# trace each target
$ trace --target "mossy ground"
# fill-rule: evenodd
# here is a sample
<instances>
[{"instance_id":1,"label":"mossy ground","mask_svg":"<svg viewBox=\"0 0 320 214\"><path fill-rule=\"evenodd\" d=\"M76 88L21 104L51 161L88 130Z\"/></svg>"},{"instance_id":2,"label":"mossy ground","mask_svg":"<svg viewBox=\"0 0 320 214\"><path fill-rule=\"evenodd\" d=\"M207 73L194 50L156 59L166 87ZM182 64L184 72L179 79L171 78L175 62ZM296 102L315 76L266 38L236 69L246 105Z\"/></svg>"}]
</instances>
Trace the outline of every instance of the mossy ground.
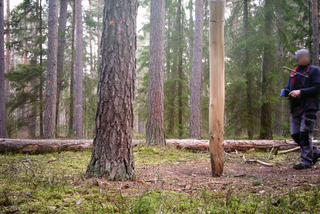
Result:
<instances>
[{"instance_id":1,"label":"mossy ground","mask_svg":"<svg viewBox=\"0 0 320 214\"><path fill-rule=\"evenodd\" d=\"M210 178L208 168L198 172L197 168L206 168L208 161L208 154L202 153L195 153L168 148L137 146L135 150L135 159L138 177L135 182L110 182L92 179L86 181L84 174L91 155L89 151L76 153L68 152L40 155L0 155L0 213L137 213L141 214L166 213L320 213L320 190L317 180L310 181L310 185L283 186L274 191L268 191L268 187L274 187L278 184L269 182L270 177L260 177L252 172L262 170L263 166L244 166L251 169L241 174L242 154L231 154L226 156L228 170L225 176L218 179ZM246 154L247 158L259 158L279 165L279 170L283 171L284 167L288 167L288 162L295 158L297 154L278 156L271 156L267 153L250 152ZM188 180L188 176L195 178L186 182L183 188L172 188L180 185L184 180ZM163 180L147 182L154 177L157 172ZM177 177L161 177L171 171ZM303 174L295 175L302 179L296 184L304 183ZM289 175L283 174L284 183L292 181L285 178ZM306 171L318 176L319 169L315 171ZM278 169L267 169L269 173L274 173ZM264 194L261 190L262 186L267 190ZM275 178L275 183L282 178ZM205 180L212 182L209 186ZM240 185L245 182L249 184ZM192 172L188 172L189 167Z\"/></svg>"}]
</instances>

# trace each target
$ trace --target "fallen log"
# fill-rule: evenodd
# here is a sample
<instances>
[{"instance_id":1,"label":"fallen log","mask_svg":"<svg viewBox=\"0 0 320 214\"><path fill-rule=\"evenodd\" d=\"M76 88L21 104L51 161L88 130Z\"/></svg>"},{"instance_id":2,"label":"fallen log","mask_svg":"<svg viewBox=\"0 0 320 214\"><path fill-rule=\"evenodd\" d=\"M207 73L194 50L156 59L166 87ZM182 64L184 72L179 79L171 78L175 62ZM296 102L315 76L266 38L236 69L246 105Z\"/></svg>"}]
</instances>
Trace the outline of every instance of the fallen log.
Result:
<instances>
[{"instance_id":1,"label":"fallen log","mask_svg":"<svg viewBox=\"0 0 320 214\"><path fill-rule=\"evenodd\" d=\"M40 140L22 139L0 139L0 154L13 153L39 154L66 151L81 151L85 150L92 149L92 140L56 139L44 139ZM252 149L268 151L275 147L278 150L286 150L291 149L297 147L294 143L285 141L269 140L226 140L224 143L224 148L226 152L240 151L244 152ZM168 146L174 147L178 149L183 149L192 151L196 151L207 152L209 149L209 144L208 140L181 139L169 139L166 141ZM134 140L133 145L143 144L145 140Z\"/></svg>"},{"instance_id":2,"label":"fallen log","mask_svg":"<svg viewBox=\"0 0 320 214\"><path fill-rule=\"evenodd\" d=\"M231 152L238 151L245 152L252 149L259 150L268 151L272 149L283 150L291 149L296 147L296 144L291 141L281 140L225 140L224 143L224 148L225 152ZM208 151L209 147L209 142L206 140L183 139L170 139L166 141L168 145L171 145L179 149L183 149L195 151Z\"/></svg>"}]
</instances>

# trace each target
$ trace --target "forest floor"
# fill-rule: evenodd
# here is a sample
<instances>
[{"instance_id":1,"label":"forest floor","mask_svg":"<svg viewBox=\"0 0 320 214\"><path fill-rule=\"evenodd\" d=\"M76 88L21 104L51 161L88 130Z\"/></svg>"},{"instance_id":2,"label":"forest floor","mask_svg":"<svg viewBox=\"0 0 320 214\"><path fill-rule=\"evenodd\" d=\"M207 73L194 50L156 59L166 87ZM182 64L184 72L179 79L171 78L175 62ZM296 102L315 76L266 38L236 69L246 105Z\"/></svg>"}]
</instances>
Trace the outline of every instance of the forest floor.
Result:
<instances>
[{"instance_id":1,"label":"forest floor","mask_svg":"<svg viewBox=\"0 0 320 214\"><path fill-rule=\"evenodd\" d=\"M299 153L293 153L277 156L267 153L253 151L245 153L234 153L226 154L225 172L221 178L212 178L209 162L209 157L207 153L194 153L171 148L151 147L140 145L135 148L135 157L137 180L129 182L111 182L101 179L85 179L84 174L91 155L90 151L80 152L67 152L39 155L0 155L0 213L136 213L140 214L167 213L320 213L320 164L316 165L313 169L304 171L294 171L291 166L299 159ZM249 165L244 159L255 158L274 164L273 168L254 163Z\"/></svg>"}]
</instances>

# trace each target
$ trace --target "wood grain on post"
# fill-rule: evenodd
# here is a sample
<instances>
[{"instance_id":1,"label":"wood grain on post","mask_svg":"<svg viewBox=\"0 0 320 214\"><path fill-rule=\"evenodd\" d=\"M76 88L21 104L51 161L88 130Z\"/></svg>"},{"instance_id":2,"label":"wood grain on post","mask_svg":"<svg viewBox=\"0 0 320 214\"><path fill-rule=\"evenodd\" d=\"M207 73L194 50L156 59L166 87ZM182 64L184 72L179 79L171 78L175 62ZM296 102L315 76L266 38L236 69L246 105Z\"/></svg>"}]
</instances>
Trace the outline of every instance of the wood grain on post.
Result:
<instances>
[{"instance_id":1,"label":"wood grain on post","mask_svg":"<svg viewBox=\"0 0 320 214\"><path fill-rule=\"evenodd\" d=\"M210 146L209 146L211 158L212 174L214 176L221 176L223 172L224 162L224 150L223 146L224 136L224 117L225 95L225 74L224 51L224 20L225 0L209 0L210 6L210 91L209 124Z\"/></svg>"}]
</instances>

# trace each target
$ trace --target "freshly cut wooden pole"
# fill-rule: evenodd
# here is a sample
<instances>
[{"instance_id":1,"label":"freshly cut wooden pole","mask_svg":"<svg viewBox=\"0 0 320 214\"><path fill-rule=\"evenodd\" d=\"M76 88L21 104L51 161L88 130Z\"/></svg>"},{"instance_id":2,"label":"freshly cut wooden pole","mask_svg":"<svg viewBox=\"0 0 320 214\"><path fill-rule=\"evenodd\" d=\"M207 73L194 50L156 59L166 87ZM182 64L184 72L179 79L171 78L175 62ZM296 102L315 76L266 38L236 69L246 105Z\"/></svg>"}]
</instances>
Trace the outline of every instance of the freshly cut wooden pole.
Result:
<instances>
[{"instance_id":1,"label":"freshly cut wooden pole","mask_svg":"<svg viewBox=\"0 0 320 214\"><path fill-rule=\"evenodd\" d=\"M221 176L223 172L224 162L224 150L223 146L224 136L224 116L225 94L225 74L224 51L224 20L225 0L210 0L210 94L209 121L210 146L209 146L211 158L212 174L214 176Z\"/></svg>"}]
</instances>

